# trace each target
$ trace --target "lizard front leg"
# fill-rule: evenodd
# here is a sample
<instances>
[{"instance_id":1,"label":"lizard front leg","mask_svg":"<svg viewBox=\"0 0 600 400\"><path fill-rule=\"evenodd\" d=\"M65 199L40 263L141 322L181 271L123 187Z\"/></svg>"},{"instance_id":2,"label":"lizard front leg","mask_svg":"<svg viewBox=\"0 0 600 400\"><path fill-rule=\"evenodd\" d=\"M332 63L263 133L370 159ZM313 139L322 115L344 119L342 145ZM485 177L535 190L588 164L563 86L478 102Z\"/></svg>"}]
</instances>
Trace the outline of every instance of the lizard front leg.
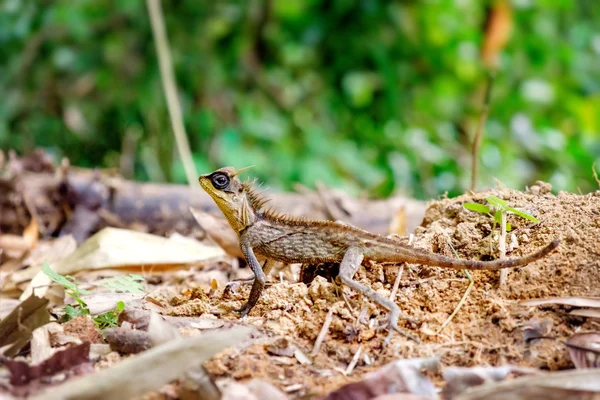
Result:
<instances>
[{"instance_id":1,"label":"lizard front leg","mask_svg":"<svg viewBox=\"0 0 600 400\"><path fill-rule=\"evenodd\" d=\"M338 277L342 283L371 299L389 311L389 327L402 335L419 343L417 338L410 334L401 330L397 325L398 318L402 318L411 321L412 319L402 314L397 304L391 300L381 295L374 290L359 283L352 278L360 266L364 257L362 250L356 247L350 247L346 252L340 265L340 269Z\"/></svg>"},{"instance_id":2,"label":"lizard front leg","mask_svg":"<svg viewBox=\"0 0 600 400\"><path fill-rule=\"evenodd\" d=\"M255 278L253 283L248 301L239 309L236 311L240 312L242 317L246 316L255 305L260 297L265 286L265 280L266 282L265 274L258 261L251 246L247 244L241 244L241 249L249 266L254 274Z\"/></svg>"}]
</instances>

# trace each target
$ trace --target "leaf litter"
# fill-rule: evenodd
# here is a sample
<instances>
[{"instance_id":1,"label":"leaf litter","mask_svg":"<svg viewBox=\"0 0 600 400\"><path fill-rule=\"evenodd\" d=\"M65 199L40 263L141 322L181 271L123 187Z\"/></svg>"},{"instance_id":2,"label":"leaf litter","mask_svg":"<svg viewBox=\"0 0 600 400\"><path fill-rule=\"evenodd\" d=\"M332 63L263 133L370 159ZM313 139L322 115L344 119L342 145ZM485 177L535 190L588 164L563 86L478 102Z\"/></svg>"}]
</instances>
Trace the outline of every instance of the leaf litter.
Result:
<instances>
[{"instance_id":1,"label":"leaf litter","mask_svg":"<svg viewBox=\"0 0 600 400\"><path fill-rule=\"evenodd\" d=\"M104 375L87 375L87 384L70 379L58 386L64 399L88 389L92 379L121 385L111 377L118 373L137 383L139 395L147 390L159 390L170 399L164 385L179 376L170 373L148 384L165 370L153 361L142 359L149 376L139 376L128 361L153 354L154 349L189 338L204 337L213 330L215 339L222 338L224 350L212 348L198 380L215 381L226 399L237 390L261 399L256 393L271 393L273 398L309 398L328 395L353 382L363 388L373 384L372 374L383 374L403 359L437 357L439 368L415 375L405 388L419 382L439 388L456 380L443 372L451 368L464 368L464 376L478 376L474 366L492 366L490 378L465 379L456 398L466 393L516 393L523 388L519 378L493 384L526 369L544 372L550 382L555 371L574 367L565 344L574 333L598 331L598 324L593 319L575 315L573 308L597 306L580 300L596 300L600 278L599 244L600 196L596 194L583 195L523 192L501 189L492 192L471 194L430 203L422 225L416 229L413 246L453 256L452 247L463 258L494 259L498 243L488 217L465 209L463 203L482 203L492 195L540 220L537 225L509 214L508 219L517 244L507 256L514 257L533 251L558 236L563 240L558 251L546 258L509 274L507 286L498 289L498 272L473 272L474 288L449 324L440 333L436 333L456 308L469 283L462 272L405 265L395 300L406 314L421 321L418 325L401 320L400 325L421 337L421 346L394 335L389 346L382 346L387 332L377 330L387 313L369 301L318 276L306 285L281 278L298 273L270 277L273 283L247 318L240 319L234 310L247 300L249 285L227 286L228 281L252 276L215 245L195 245L183 238L160 239L112 227L90 238L75 251L51 262L61 276L72 274L90 294L82 297L90 305L108 298L97 310L109 310L122 300L126 308L116 317L123 336L140 335L148 343L138 355L117 357L112 353L96 354L94 361ZM357 273L357 279L389 297L400 267L388 264L372 263ZM135 273L145 279L144 294L128 299L125 293L109 293L99 283L108 278L121 283L112 288L128 286L124 273ZM160 331L172 332L151 346L148 310L163 314L163 322L175 328L177 335L163 324ZM245 324L257 329L250 339L227 341L232 327ZM71 332L64 335L84 343L93 342L89 334ZM560 380L548 390L542 380L530 384L542 391L555 390ZM111 393L95 388L89 398L106 398ZM195 387L191 376L182 379L178 388ZM575 390L597 392L597 387L584 386ZM439 390L420 394L434 399ZM186 357L185 351L173 350L178 357ZM501 365L510 365L509 369L493 370ZM314 346L321 332L320 346ZM571 299L551 302L550 298ZM211 222L204 215L204 225ZM325 320L330 326L322 330ZM542 303L523 303L532 300Z\"/></svg>"}]
</instances>

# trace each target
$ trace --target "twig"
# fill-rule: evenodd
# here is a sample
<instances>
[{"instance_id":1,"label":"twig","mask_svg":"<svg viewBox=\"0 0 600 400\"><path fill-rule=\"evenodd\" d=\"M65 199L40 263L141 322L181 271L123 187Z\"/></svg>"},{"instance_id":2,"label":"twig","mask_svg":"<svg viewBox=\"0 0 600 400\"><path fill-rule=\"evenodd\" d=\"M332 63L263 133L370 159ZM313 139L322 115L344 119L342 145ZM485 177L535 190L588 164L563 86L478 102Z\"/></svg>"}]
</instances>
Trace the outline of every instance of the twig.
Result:
<instances>
[{"instance_id":1,"label":"twig","mask_svg":"<svg viewBox=\"0 0 600 400\"><path fill-rule=\"evenodd\" d=\"M594 162L592 166L592 170L593 174L595 180L599 186L600 188L600 180L598 176L598 174L596 170L596 162Z\"/></svg>"},{"instance_id":2,"label":"twig","mask_svg":"<svg viewBox=\"0 0 600 400\"><path fill-rule=\"evenodd\" d=\"M392 289L390 296L390 300L394 301L395 300L400 283L404 268L404 264L402 264L398 269L398 271L397 276Z\"/></svg>"},{"instance_id":3,"label":"twig","mask_svg":"<svg viewBox=\"0 0 600 400\"><path fill-rule=\"evenodd\" d=\"M498 244L500 254L499 255L499 259L501 260L506 258L506 228L507 220L506 222L507 215L507 211L501 211L501 233L499 239L499 246ZM501 289L506 283L508 276L508 269L503 269L500 271L499 286Z\"/></svg>"},{"instance_id":4,"label":"twig","mask_svg":"<svg viewBox=\"0 0 600 400\"><path fill-rule=\"evenodd\" d=\"M485 123L489 114L491 91L495 75L491 72L488 72L487 83L484 95L484 102L476 132L473 140L472 151L472 168L471 185L470 190L476 191L479 161L479 150L483 136Z\"/></svg>"},{"instance_id":5,"label":"twig","mask_svg":"<svg viewBox=\"0 0 600 400\"><path fill-rule=\"evenodd\" d=\"M311 355L313 357L317 355L319 351L323 341L329 330L329 327L332 321L333 311L333 309L330 309L327 314L321 330L319 333L314 345Z\"/></svg>"},{"instance_id":6,"label":"twig","mask_svg":"<svg viewBox=\"0 0 600 400\"><path fill-rule=\"evenodd\" d=\"M403 263L398 269L398 271L396 279L394 283L393 288L390 295L390 300L394 301L395 298L398 290L403 272L404 267ZM411 234L410 233L408 244L409 246L412 245L413 240L415 235Z\"/></svg>"},{"instance_id":7,"label":"twig","mask_svg":"<svg viewBox=\"0 0 600 400\"><path fill-rule=\"evenodd\" d=\"M347 376L351 374L357 363L362 352L362 346L359 346L359 347L353 358L345 371L345 375L347 375Z\"/></svg>"},{"instance_id":8,"label":"twig","mask_svg":"<svg viewBox=\"0 0 600 400\"><path fill-rule=\"evenodd\" d=\"M195 184L197 173L192 157L189 143L185 131L180 103L177 94L176 84L172 67L172 60L169 47L160 0L148 0L146 1L150 18L159 64L161 79L167 102L172 127L178 150L186 175L190 187L195 188Z\"/></svg>"},{"instance_id":9,"label":"twig","mask_svg":"<svg viewBox=\"0 0 600 400\"><path fill-rule=\"evenodd\" d=\"M452 313L444 322L436 332L438 334L449 324L458 312L468 297L474 285L474 282L471 275L467 269L463 270L467 277L470 283L464 294L459 302L457 306ZM460 258L449 240L448 239L448 244L449 244L456 258Z\"/></svg>"}]
</instances>

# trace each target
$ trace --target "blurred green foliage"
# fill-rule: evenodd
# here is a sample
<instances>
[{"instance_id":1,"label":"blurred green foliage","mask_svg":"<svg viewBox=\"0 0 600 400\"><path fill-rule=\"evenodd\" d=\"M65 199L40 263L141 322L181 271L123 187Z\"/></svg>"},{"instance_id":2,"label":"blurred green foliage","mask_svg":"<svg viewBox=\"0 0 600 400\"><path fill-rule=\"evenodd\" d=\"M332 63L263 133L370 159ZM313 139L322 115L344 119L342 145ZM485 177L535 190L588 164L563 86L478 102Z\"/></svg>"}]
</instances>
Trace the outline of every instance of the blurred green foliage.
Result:
<instances>
[{"instance_id":1,"label":"blurred green foliage","mask_svg":"<svg viewBox=\"0 0 600 400\"><path fill-rule=\"evenodd\" d=\"M315 181L380 196L398 190L424 199L445 192L455 195L467 189L470 175L470 145L479 114L486 73L479 56L486 2L474 0L387 1L365 0L198 1L163 1L163 6L186 125L199 173L225 165L257 165L252 173L275 187L290 188L294 181L312 185ZM183 181L185 177L174 146L146 7L144 1L6 0L0 6L0 147L25 152L39 146L82 166L122 167L124 174L140 179ZM521 188L537 179L549 180L556 189L589 191L597 187L590 168L600 157L600 7L593 0L513 0L513 35L501 56L481 153L480 186L492 186L494 177L511 187Z\"/></svg>"}]
</instances>

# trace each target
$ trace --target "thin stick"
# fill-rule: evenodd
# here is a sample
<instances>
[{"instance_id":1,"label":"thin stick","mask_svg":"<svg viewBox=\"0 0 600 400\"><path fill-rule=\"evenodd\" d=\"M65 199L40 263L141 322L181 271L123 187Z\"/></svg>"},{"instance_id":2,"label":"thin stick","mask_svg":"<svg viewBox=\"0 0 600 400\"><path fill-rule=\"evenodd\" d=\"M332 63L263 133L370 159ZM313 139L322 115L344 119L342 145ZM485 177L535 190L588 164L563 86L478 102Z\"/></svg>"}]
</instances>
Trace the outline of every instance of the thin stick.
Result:
<instances>
[{"instance_id":1,"label":"thin stick","mask_svg":"<svg viewBox=\"0 0 600 400\"><path fill-rule=\"evenodd\" d=\"M451 322L454 317L458 312L468 297L474 285L474 281L471 275L468 270L463 270L467 277L470 283L464 294L459 302L457 306L452 313L444 322L436 332L438 334ZM452 245L450 241L448 242L456 258L460 258L458 254Z\"/></svg>"},{"instance_id":2,"label":"thin stick","mask_svg":"<svg viewBox=\"0 0 600 400\"><path fill-rule=\"evenodd\" d=\"M600 188L600 180L598 176L598 174L596 170L596 162L594 162L592 166L592 170L595 180L599 186Z\"/></svg>"},{"instance_id":3,"label":"thin stick","mask_svg":"<svg viewBox=\"0 0 600 400\"><path fill-rule=\"evenodd\" d=\"M333 311L333 309L330 309L327 314L321 330L319 333L314 345L311 355L313 357L317 355L319 351L323 341L329 330L329 327L332 321Z\"/></svg>"},{"instance_id":4,"label":"thin stick","mask_svg":"<svg viewBox=\"0 0 600 400\"><path fill-rule=\"evenodd\" d=\"M172 127L178 150L186 175L190 187L195 188L195 183L197 176L197 172L192 157L189 142L187 137L185 131L180 103L177 94L176 84L172 67L172 60L169 47L160 0L148 0L146 1L153 33L159 64L161 79L167 102Z\"/></svg>"},{"instance_id":5,"label":"thin stick","mask_svg":"<svg viewBox=\"0 0 600 400\"><path fill-rule=\"evenodd\" d=\"M499 238L499 246L498 244L500 254L499 255L499 259L501 260L506 258L506 228L507 220L506 222L507 215L507 211L501 211L501 234ZM499 287L503 287L506 283L508 276L508 269L502 269L500 272Z\"/></svg>"},{"instance_id":6,"label":"thin stick","mask_svg":"<svg viewBox=\"0 0 600 400\"><path fill-rule=\"evenodd\" d=\"M484 97L484 102L476 132L473 140L472 151L472 168L471 185L470 190L475 191L476 190L478 173L479 159L479 150L483 136L485 123L489 114L491 91L495 75L491 72L488 72L487 82Z\"/></svg>"},{"instance_id":7,"label":"thin stick","mask_svg":"<svg viewBox=\"0 0 600 400\"><path fill-rule=\"evenodd\" d=\"M394 283L393 288L390 295L390 300L394 301L395 300L400 283L404 268L404 264L402 264L398 269L398 271L396 279Z\"/></svg>"},{"instance_id":8,"label":"thin stick","mask_svg":"<svg viewBox=\"0 0 600 400\"><path fill-rule=\"evenodd\" d=\"M345 375L350 375L355 367L357 363L362 352L362 346L359 346L359 347L353 358L345 371Z\"/></svg>"}]
</instances>

